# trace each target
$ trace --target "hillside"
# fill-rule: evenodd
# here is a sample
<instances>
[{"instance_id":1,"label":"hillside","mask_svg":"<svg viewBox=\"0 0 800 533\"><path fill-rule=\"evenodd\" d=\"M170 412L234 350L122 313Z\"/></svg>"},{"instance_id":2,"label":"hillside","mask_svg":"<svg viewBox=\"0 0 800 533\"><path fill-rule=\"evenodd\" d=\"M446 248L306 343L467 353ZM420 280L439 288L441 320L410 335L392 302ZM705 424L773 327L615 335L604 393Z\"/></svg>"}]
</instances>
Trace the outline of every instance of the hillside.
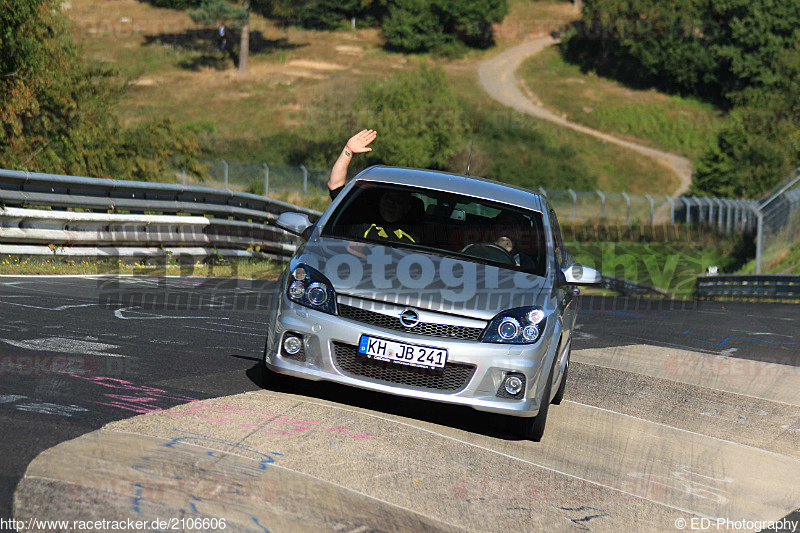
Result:
<instances>
[{"instance_id":1,"label":"hillside","mask_svg":"<svg viewBox=\"0 0 800 533\"><path fill-rule=\"evenodd\" d=\"M422 66L439 65L443 67L459 100L453 104L453 113L463 113L476 130L472 172L528 186L617 190L663 194L671 191L669 171L653 167L651 161L619 147L516 114L493 102L478 85L477 63L522 40L548 32L574 15L570 3L510 1L510 14L497 29L497 48L485 52L473 50L454 60L430 55L404 55L384 50L381 34L372 28L330 32L279 26L255 15L251 23L251 53L248 73L239 75L230 57L216 49L213 28L198 28L184 11L158 9L136 0L73 0L68 11L76 26L76 34L88 56L113 65L129 87L119 109L126 124L166 116L199 135L204 158L268 162L272 164L304 164L308 167L326 168L341 144L356 127L370 126L354 106L364 86ZM450 161L451 170L463 171L469 151L469 127L457 122L449 127L461 128L463 149Z\"/></svg>"}]
</instances>

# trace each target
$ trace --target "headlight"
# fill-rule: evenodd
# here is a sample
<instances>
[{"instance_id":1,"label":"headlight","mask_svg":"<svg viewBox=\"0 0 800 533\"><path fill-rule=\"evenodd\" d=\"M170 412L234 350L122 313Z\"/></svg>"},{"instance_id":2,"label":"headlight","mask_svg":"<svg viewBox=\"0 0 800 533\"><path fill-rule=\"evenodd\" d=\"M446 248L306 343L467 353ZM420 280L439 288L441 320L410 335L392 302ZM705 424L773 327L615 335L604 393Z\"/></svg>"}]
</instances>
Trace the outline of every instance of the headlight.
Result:
<instances>
[{"instance_id":1,"label":"headlight","mask_svg":"<svg viewBox=\"0 0 800 533\"><path fill-rule=\"evenodd\" d=\"M547 317L542 309L526 307L512 309L499 314L492 319L485 331L482 338L482 342L520 344L536 343L544 329Z\"/></svg>"},{"instance_id":2,"label":"headlight","mask_svg":"<svg viewBox=\"0 0 800 533\"><path fill-rule=\"evenodd\" d=\"M336 314L335 293L331 284L322 274L307 265L300 264L292 270L288 281L287 294L291 300L301 305L331 314Z\"/></svg>"}]
</instances>

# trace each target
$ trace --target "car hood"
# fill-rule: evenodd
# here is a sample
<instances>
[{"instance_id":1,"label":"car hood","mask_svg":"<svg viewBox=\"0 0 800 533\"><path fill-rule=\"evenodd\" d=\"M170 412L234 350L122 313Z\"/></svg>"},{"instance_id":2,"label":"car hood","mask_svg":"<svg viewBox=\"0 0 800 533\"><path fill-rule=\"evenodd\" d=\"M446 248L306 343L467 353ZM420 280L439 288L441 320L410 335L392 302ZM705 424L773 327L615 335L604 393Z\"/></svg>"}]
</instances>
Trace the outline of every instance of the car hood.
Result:
<instances>
[{"instance_id":1,"label":"car hood","mask_svg":"<svg viewBox=\"0 0 800 533\"><path fill-rule=\"evenodd\" d=\"M552 282L547 278L512 270L415 250L324 237L314 239L306 244L292 263L302 262L323 273L332 284L338 295L454 314L487 320L504 310L517 307L536 306L547 307L547 301L552 295Z\"/></svg>"}]
</instances>

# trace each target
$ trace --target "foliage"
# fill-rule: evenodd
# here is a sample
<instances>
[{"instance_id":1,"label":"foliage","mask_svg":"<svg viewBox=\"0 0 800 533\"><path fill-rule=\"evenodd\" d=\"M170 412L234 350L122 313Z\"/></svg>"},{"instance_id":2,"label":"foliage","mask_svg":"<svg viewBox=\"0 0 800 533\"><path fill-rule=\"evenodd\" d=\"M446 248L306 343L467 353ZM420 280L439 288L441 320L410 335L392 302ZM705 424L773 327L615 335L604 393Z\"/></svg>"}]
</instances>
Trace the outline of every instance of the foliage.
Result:
<instances>
[{"instance_id":1,"label":"foliage","mask_svg":"<svg viewBox=\"0 0 800 533\"><path fill-rule=\"evenodd\" d=\"M189 159L194 149L191 135L178 132L168 121L152 125L161 132L160 137L151 138L141 135L141 130L124 130L119 124L114 108L124 89L124 85L114 81L114 73L106 67L84 61L71 36L69 25L56 0L5 0L5 6L0 12L0 125L0 159L6 168L128 179L143 177L150 179L168 167L167 154ZM156 157L145 165L142 154ZM135 164L131 160L133 155L139 158Z\"/></svg>"},{"instance_id":2,"label":"foliage","mask_svg":"<svg viewBox=\"0 0 800 533\"><path fill-rule=\"evenodd\" d=\"M365 159L386 164L423 168L444 169L460 145L461 134L458 128L457 119L463 111L448 83L446 75L442 69L423 67L416 71L402 72L395 77L365 86L363 95L356 103L355 113L368 119L364 126L378 130L381 135L381 150L368 153Z\"/></svg>"},{"instance_id":3,"label":"foliage","mask_svg":"<svg viewBox=\"0 0 800 533\"><path fill-rule=\"evenodd\" d=\"M366 0L274 0L270 4L269 15L285 21L291 21L309 29L330 30L339 28L343 20L355 16L362 17L368 12L371 2Z\"/></svg>"},{"instance_id":4,"label":"foliage","mask_svg":"<svg viewBox=\"0 0 800 533\"><path fill-rule=\"evenodd\" d=\"M184 9L195 8L200 7L204 0L146 0L151 4L156 7L168 8L177 9Z\"/></svg>"},{"instance_id":5,"label":"foliage","mask_svg":"<svg viewBox=\"0 0 800 533\"><path fill-rule=\"evenodd\" d=\"M759 134L749 134L742 130L729 130L718 133L717 142L702 158L698 163L692 186L692 194L739 198L756 198L768 191L786 175L789 170L784 147L767 135Z\"/></svg>"},{"instance_id":6,"label":"foliage","mask_svg":"<svg viewBox=\"0 0 800 533\"><path fill-rule=\"evenodd\" d=\"M226 24L239 29L248 20L248 13L246 9L232 5L226 0L203 0L198 9L193 9L189 10L189 15L194 22L200 25L207 26L217 26L221 24Z\"/></svg>"},{"instance_id":7,"label":"foliage","mask_svg":"<svg viewBox=\"0 0 800 533\"><path fill-rule=\"evenodd\" d=\"M443 0L388 0L387 10L381 26L390 48L405 52L422 52L437 49L448 43L460 40L471 46L484 47L492 44L491 23L501 21L507 13L506 0L465 0L458 2Z\"/></svg>"},{"instance_id":8,"label":"foliage","mask_svg":"<svg viewBox=\"0 0 800 533\"><path fill-rule=\"evenodd\" d=\"M683 0L662 3L656 0L585 0L581 22L571 27L562 46L566 57L588 70L614 77L635 86L655 86L670 92L702 97L731 112L734 122L738 117L773 115L755 127L726 128L718 132L716 144L701 159L693 186L695 194L723 194L735 196L758 196L770 188L800 156L800 133L796 122L787 129L775 117L788 111L794 115L800 106L800 3L769 0Z\"/></svg>"},{"instance_id":9,"label":"foliage","mask_svg":"<svg viewBox=\"0 0 800 533\"><path fill-rule=\"evenodd\" d=\"M540 187L557 189L594 190L597 186L597 175L578 160L576 151L568 145L555 143L533 126L526 123L514 123L510 120L492 120L503 117L495 116L487 120L480 118L480 125L476 133L476 141L489 155L489 178L511 184L532 189Z\"/></svg>"}]
</instances>

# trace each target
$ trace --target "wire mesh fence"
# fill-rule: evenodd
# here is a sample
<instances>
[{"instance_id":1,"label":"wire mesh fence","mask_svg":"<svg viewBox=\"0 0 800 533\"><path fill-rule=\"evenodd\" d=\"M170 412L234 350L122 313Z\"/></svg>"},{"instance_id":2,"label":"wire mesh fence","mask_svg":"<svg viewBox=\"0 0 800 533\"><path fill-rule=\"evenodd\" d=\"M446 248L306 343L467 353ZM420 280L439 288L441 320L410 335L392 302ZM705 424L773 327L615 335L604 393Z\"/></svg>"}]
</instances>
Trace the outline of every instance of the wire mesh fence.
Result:
<instances>
[{"instance_id":1,"label":"wire mesh fence","mask_svg":"<svg viewBox=\"0 0 800 533\"><path fill-rule=\"evenodd\" d=\"M675 221L675 213L671 206L677 200L664 196L655 196L620 192L559 190L538 188L533 191L546 195L560 218L566 223L581 223L594 222L621 223L634 225L671 223ZM210 180L203 185L234 189L268 196L272 193L291 191L303 194L326 194L330 169L307 168L302 165L272 165L262 162L231 162L220 160L200 161L206 165Z\"/></svg>"},{"instance_id":2,"label":"wire mesh fence","mask_svg":"<svg viewBox=\"0 0 800 533\"><path fill-rule=\"evenodd\" d=\"M563 224L623 224L632 226L669 224L708 225L726 232L757 232L757 273L761 270L762 255L770 260L786 251L800 232L800 167L760 200L736 200L724 198L682 196L678 198L621 192L559 190L538 188L533 190L547 197ZM212 180L206 186L234 189L264 195L289 191L302 194L326 194L330 169L308 168L302 165L270 165L264 162L228 162L223 160L203 161ZM186 179L182 172L177 172L178 179Z\"/></svg>"},{"instance_id":3,"label":"wire mesh fence","mask_svg":"<svg viewBox=\"0 0 800 533\"><path fill-rule=\"evenodd\" d=\"M762 262L769 263L778 262L791 252L793 245L797 244L800 233L800 168L797 168L775 188L758 201L758 211L759 225L757 241L757 273L761 272Z\"/></svg>"}]
</instances>

